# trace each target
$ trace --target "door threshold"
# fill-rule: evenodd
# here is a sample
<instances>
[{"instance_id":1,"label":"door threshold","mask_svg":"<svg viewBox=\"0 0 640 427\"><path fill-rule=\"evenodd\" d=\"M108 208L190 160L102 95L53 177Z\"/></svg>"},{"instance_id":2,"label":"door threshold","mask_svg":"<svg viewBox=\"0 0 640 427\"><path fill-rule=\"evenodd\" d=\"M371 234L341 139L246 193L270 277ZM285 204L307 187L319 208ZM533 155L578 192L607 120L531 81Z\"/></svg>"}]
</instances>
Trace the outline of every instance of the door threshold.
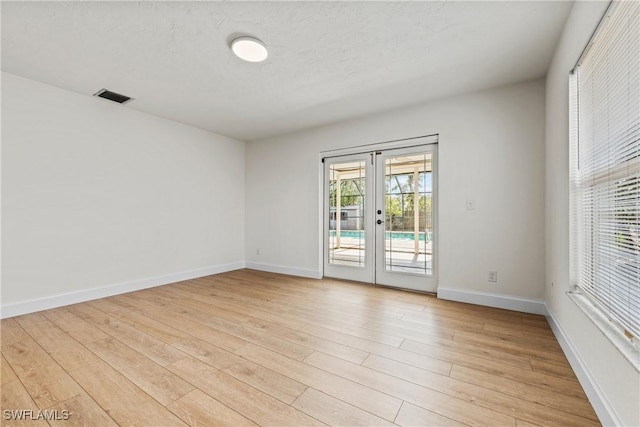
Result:
<instances>
[{"instance_id":1,"label":"door threshold","mask_svg":"<svg viewBox=\"0 0 640 427\"><path fill-rule=\"evenodd\" d=\"M332 277L323 275L321 279L327 279L356 284L361 285L373 286L383 288L402 291L419 294L433 296L437 296L437 292L424 291L407 288L399 287L395 286L372 283L346 279Z\"/></svg>"}]
</instances>

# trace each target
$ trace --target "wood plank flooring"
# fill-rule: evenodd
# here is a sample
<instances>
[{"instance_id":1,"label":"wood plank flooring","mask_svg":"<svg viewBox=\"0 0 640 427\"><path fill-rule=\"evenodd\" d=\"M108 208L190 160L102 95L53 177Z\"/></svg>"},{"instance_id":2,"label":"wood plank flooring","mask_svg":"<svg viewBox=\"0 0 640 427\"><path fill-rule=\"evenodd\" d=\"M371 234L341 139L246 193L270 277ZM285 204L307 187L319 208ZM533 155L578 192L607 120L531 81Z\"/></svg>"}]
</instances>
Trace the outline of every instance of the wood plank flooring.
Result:
<instances>
[{"instance_id":1,"label":"wood plank flooring","mask_svg":"<svg viewBox=\"0 0 640 427\"><path fill-rule=\"evenodd\" d=\"M372 426L587 426L601 425L544 317L440 300L431 296L328 279L314 280L248 270L231 272L2 320L1 325L1 393L2 425L34 425L247 426L357 425ZM32 410L31 418L42 415L38 421L7 419L5 411ZM49 420L64 413L69 419Z\"/></svg>"}]
</instances>

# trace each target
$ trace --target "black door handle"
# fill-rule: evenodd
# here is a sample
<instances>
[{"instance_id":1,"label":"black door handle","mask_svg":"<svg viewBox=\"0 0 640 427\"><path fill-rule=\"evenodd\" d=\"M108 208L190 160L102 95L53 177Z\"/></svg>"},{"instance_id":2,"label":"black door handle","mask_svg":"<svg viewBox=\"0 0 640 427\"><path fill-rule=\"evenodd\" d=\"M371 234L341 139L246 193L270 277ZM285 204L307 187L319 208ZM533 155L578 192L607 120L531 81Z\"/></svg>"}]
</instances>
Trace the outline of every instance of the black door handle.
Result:
<instances>
[{"instance_id":1,"label":"black door handle","mask_svg":"<svg viewBox=\"0 0 640 427\"><path fill-rule=\"evenodd\" d=\"M379 225L385 222L379 219L377 221L377 225L378 223Z\"/></svg>"}]
</instances>

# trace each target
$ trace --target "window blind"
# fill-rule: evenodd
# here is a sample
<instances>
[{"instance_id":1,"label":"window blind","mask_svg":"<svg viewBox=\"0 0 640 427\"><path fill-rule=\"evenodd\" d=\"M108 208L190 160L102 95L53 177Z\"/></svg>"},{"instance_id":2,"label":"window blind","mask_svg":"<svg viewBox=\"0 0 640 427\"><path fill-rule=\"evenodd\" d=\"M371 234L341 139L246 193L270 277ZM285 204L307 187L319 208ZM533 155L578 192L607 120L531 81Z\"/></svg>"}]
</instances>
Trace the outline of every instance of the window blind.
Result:
<instances>
[{"instance_id":1,"label":"window blind","mask_svg":"<svg viewBox=\"0 0 640 427\"><path fill-rule=\"evenodd\" d=\"M628 337L640 337L640 1L615 1L610 6L599 28L588 45L570 79L570 141L570 172L571 270L572 283L588 296L609 317L620 324Z\"/></svg>"}]
</instances>

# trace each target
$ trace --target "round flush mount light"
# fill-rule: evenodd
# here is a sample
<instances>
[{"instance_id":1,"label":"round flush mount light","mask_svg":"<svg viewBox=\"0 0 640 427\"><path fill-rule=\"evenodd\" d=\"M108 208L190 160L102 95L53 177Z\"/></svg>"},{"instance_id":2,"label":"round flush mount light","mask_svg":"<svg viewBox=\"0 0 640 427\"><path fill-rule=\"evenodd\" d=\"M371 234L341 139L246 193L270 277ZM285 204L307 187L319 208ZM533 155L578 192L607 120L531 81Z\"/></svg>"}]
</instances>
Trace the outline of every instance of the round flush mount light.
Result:
<instances>
[{"instance_id":1,"label":"round flush mount light","mask_svg":"<svg viewBox=\"0 0 640 427\"><path fill-rule=\"evenodd\" d=\"M252 37L244 36L234 39L231 43L231 48L234 54L239 57L239 58L249 62L263 62L268 56L268 52L266 47L262 41Z\"/></svg>"}]
</instances>

